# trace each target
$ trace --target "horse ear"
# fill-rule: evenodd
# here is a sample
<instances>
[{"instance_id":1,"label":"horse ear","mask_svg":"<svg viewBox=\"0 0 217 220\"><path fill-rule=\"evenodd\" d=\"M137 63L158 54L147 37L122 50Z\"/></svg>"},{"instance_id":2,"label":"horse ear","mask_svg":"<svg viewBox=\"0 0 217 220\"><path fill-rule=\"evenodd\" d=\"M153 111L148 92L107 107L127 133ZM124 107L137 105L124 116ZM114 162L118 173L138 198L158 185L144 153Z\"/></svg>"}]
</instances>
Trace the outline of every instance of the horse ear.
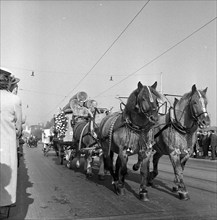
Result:
<instances>
[{"instance_id":1,"label":"horse ear","mask_svg":"<svg viewBox=\"0 0 217 220\"><path fill-rule=\"evenodd\" d=\"M195 83L192 87L192 95L197 89Z\"/></svg>"},{"instance_id":2,"label":"horse ear","mask_svg":"<svg viewBox=\"0 0 217 220\"><path fill-rule=\"evenodd\" d=\"M174 106L178 103L179 99L175 98L174 101Z\"/></svg>"},{"instance_id":3,"label":"horse ear","mask_svg":"<svg viewBox=\"0 0 217 220\"><path fill-rule=\"evenodd\" d=\"M206 94L208 87L207 87L203 90L204 94Z\"/></svg>"},{"instance_id":4,"label":"horse ear","mask_svg":"<svg viewBox=\"0 0 217 220\"><path fill-rule=\"evenodd\" d=\"M155 82L151 87L156 90L157 85L157 81L155 81Z\"/></svg>"},{"instance_id":5,"label":"horse ear","mask_svg":"<svg viewBox=\"0 0 217 220\"><path fill-rule=\"evenodd\" d=\"M138 90L140 91L143 87L142 83L139 81L137 87L138 85Z\"/></svg>"}]
</instances>

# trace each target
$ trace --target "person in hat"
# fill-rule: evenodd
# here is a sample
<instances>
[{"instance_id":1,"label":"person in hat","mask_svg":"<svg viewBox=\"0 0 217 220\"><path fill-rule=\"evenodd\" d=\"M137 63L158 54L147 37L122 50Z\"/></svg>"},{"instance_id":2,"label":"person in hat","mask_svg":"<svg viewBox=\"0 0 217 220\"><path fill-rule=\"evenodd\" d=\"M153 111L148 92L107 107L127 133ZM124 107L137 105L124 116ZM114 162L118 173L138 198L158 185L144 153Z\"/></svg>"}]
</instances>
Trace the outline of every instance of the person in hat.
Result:
<instances>
[{"instance_id":1,"label":"person in hat","mask_svg":"<svg viewBox=\"0 0 217 220\"><path fill-rule=\"evenodd\" d=\"M69 106L71 110L73 115L72 118L72 125L78 122L82 121L86 119L90 116L91 117L93 116L92 112L84 105L87 100L87 93L83 92L78 92L76 95L71 98L69 102Z\"/></svg>"},{"instance_id":2,"label":"person in hat","mask_svg":"<svg viewBox=\"0 0 217 220\"><path fill-rule=\"evenodd\" d=\"M11 87L11 71L1 68L0 69L0 214L2 218L3 213L9 213L10 207L16 203L17 176L17 148L16 139L21 135L22 129L22 108L21 99L10 91ZM7 171L10 170L10 172Z\"/></svg>"},{"instance_id":3,"label":"person in hat","mask_svg":"<svg viewBox=\"0 0 217 220\"><path fill-rule=\"evenodd\" d=\"M10 78L9 86L8 90L14 94L17 95L18 91L18 83L20 80L20 79L15 77L15 76L12 75Z\"/></svg>"}]
</instances>

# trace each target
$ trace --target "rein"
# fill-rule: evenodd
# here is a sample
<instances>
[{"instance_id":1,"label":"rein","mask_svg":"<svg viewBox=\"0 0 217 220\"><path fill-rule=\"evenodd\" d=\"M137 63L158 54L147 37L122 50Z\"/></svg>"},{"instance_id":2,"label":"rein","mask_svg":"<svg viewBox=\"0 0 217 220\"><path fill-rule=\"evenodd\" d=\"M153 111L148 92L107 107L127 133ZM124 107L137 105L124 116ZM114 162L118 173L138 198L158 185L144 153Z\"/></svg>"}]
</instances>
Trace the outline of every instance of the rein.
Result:
<instances>
[{"instance_id":1,"label":"rein","mask_svg":"<svg viewBox=\"0 0 217 220\"><path fill-rule=\"evenodd\" d=\"M194 130L198 123L198 117L200 117L200 115L207 113L205 112L200 113L202 114L196 115L194 114L191 103L192 97L192 95L188 103L185 107L182 114L183 115L186 108L189 106L192 118L194 119L192 126L189 128L182 126L182 125L178 119L176 114L175 109L177 102L174 102L174 106L169 108L169 114L171 113L172 109L174 114L175 120L173 120L171 119L171 115L169 115L169 122L159 131L154 136L154 138L156 138L165 130L169 127L172 126L176 129L175 130L184 135L186 134L190 134Z\"/></svg>"},{"instance_id":2,"label":"rein","mask_svg":"<svg viewBox=\"0 0 217 220\"><path fill-rule=\"evenodd\" d=\"M208 112L206 111L201 112L199 115L196 115L193 110L191 105L190 104L190 109L192 117L196 122L198 125L198 119L201 115L206 114L208 114ZM192 96L189 102L190 103L192 98ZM201 100L201 96L199 93L200 98Z\"/></svg>"}]
</instances>

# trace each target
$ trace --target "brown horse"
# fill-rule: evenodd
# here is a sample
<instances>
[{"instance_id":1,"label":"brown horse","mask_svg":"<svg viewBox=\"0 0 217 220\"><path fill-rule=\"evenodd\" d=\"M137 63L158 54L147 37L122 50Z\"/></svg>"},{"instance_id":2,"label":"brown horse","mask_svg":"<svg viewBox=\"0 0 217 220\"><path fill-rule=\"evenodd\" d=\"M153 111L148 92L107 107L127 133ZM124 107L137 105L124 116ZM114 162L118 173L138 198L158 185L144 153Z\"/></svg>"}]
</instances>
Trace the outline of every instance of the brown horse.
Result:
<instances>
[{"instance_id":1,"label":"brown horse","mask_svg":"<svg viewBox=\"0 0 217 220\"><path fill-rule=\"evenodd\" d=\"M207 104L207 100L206 96L207 88L203 90L197 90L196 86L193 84L191 91L183 95L180 100L175 99L174 105L165 116L160 116L159 122L159 126L155 129L155 143L153 147L156 152L153 156L153 170L149 176L149 183L153 185L153 180L158 174L158 164L159 160L162 155L169 155L170 160L174 169L175 179L174 181L176 185L172 190L178 192L180 200L188 200L189 196L184 183L183 174L184 168L187 161L191 155L197 138L196 134L198 127L203 128L210 124L210 119L206 108Z\"/></svg>"},{"instance_id":2,"label":"brown horse","mask_svg":"<svg viewBox=\"0 0 217 220\"><path fill-rule=\"evenodd\" d=\"M156 91L157 83L156 81L152 86L144 86L139 81L137 89L132 92L127 101L125 108L121 113L117 112L114 113L105 117L100 124L99 129L99 137L103 152L103 158L100 159L101 163L100 164L99 177L104 177L104 168L110 171L113 180L113 184L116 194L124 194L125 177L127 173L127 166L128 156L138 154L142 159L142 165L140 171L141 177L140 192L139 190L140 199L147 200L147 195L146 184L148 172L147 167L147 162L151 154L152 148L153 137L151 128L158 122L158 100L161 99L161 95ZM115 172L113 168L113 156L115 152L118 155L115 166Z\"/></svg>"}]
</instances>

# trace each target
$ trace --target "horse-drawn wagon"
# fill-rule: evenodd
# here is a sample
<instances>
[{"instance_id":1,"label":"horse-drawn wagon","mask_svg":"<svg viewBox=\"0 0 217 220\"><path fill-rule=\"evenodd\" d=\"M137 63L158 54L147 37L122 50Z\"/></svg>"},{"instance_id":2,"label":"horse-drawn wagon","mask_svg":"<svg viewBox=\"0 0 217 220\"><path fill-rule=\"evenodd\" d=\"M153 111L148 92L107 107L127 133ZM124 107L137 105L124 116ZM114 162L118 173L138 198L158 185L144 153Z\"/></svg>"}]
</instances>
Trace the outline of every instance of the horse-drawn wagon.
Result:
<instances>
[{"instance_id":1,"label":"horse-drawn wagon","mask_svg":"<svg viewBox=\"0 0 217 220\"><path fill-rule=\"evenodd\" d=\"M87 94L84 92L79 92L69 100L69 102L55 118L54 122L55 125L56 141L54 141L54 146L56 144L57 154L62 165L65 158L66 162L66 166L69 168L72 168L72 161L75 157L77 158L76 165L78 168L80 165L80 157L84 156L86 164L84 165L85 169L89 169L86 167L92 167L88 165L92 160L92 154L98 154L99 148L99 143L97 137L96 131L99 123L106 114L108 114L109 110L105 108L97 108L97 104L95 100L87 99Z\"/></svg>"}]
</instances>

